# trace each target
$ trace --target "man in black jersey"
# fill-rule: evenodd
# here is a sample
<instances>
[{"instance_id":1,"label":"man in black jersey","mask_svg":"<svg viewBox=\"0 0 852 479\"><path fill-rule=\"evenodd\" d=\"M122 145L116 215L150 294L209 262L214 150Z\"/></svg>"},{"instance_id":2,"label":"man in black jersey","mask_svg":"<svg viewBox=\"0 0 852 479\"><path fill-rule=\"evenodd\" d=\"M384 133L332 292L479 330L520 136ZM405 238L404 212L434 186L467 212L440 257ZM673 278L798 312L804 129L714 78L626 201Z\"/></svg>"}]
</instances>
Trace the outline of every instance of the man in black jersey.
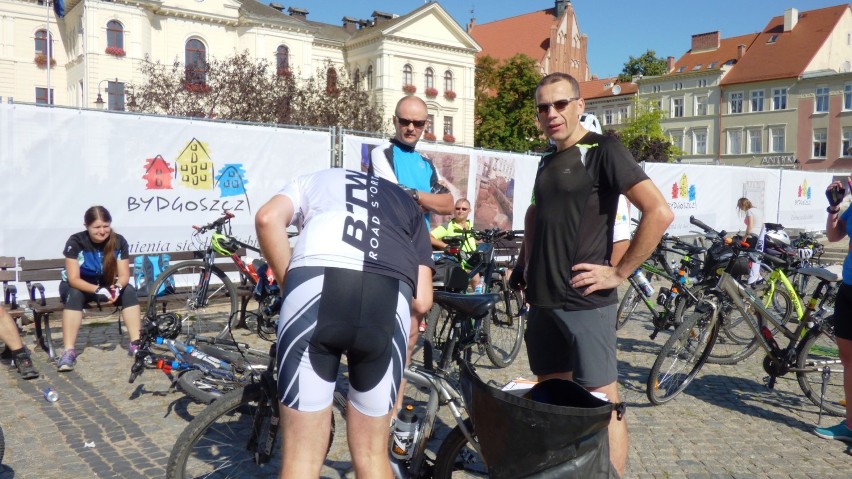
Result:
<instances>
[{"instance_id":1,"label":"man in black jersey","mask_svg":"<svg viewBox=\"0 0 852 479\"><path fill-rule=\"evenodd\" d=\"M532 202L525 216L525 235L517 265L510 280L514 285L527 284L527 299L531 306L525 338L531 369L540 381L552 378L571 379L589 390L606 394L610 401L618 402L616 347L616 288L650 255L674 217L662 195L625 148L615 138L589 132L578 122L584 108L577 81L565 73L554 73L542 78L536 90L537 120L541 129L556 146L556 151L541 159L535 180ZM634 238L618 264L610 265L614 222L620 193L643 213ZM627 455L627 425L614 414L609 427L610 458L618 473L623 476Z\"/></svg>"}]
</instances>

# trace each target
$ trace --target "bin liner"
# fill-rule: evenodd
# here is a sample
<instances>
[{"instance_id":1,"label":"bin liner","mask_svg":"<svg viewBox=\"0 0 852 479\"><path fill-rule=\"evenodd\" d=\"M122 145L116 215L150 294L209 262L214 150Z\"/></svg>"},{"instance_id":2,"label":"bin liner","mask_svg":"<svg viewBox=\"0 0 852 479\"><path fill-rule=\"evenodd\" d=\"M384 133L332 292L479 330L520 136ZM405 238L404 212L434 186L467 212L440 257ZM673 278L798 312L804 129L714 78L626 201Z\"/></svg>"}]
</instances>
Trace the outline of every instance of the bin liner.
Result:
<instances>
[{"instance_id":1,"label":"bin liner","mask_svg":"<svg viewBox=\"0 0 852 479\"><path fill-rule=\"evenodd\" d=\"M524 478L548 479L595 478L619 478L609 459L608 426L613 411L617 411L620 418L624 411L624 403L611 403L596 397L572 381L553 379L536 384L523 398L483 383L467 362L461 365L461 390L481 448L483 459L488 467L489 477L493 479Z\"/></svg>"}]
</instances>

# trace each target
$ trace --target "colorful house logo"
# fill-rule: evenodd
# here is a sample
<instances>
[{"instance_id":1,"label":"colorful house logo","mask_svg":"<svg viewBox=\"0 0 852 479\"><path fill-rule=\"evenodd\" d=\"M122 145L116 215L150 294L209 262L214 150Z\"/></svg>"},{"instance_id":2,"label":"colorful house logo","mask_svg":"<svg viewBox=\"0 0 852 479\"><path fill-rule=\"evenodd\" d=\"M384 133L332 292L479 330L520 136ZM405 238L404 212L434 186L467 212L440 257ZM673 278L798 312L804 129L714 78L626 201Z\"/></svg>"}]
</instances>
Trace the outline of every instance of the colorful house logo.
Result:
<instances>
[{"instance_id":1,"label":"colorful house logo","mask_svg":"<svg viewBox=\"0 0 852 479\"><path fill-rule=\"evenodd\" d=\"M798 198L802 198L810 200L811 198L811 188L806 179L803 180L801 185L798 186L798 190L797 195Z\"/></svg>"},{"instance_id":2,"label":"colorful house logo","mask_svg":"<svg viewBox=\"0 0 852 479\"><path fill-rule=\"evenodd\" d=\"M190 188L204 190L213 190L213 164L205 144L193 138L182 152L178 156L176 161L177 165L177 169L176 173L182 185Z\"/></svg>"},{"instance_id":3,"label":"colorful house logo","mask_svg":"<svg viewBox=\"0 0 852 479\"><path fill-rule=\"evenodd\" d=\"M172 176L174 169L162 156L158 155L153 158L146 159L144 180L146 180L146 189L150 190L167 189L172 189Z\"/></svg>"},{"instance_id":4,"label":"colorful house logo","mask_svg":"<svg viewBox=\"0 0 852 479\"><path fill-rule=\"evenodd\" d=\"M672 184L671 193L671 199L678 200L686 200L691 202L696 200L696 188L695 184L689 184L687 175L683 173L679 181Z\"/></svg>"}]
</instances>

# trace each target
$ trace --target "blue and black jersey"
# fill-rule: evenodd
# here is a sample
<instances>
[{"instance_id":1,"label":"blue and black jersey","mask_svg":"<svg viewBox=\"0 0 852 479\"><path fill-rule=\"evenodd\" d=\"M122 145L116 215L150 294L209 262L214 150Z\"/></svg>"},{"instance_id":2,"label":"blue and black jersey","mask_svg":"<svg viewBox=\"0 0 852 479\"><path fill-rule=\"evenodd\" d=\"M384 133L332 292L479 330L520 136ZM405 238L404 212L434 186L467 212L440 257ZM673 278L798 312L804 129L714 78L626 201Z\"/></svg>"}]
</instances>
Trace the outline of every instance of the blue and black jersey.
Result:
<instances>
[{"instance_id":1,"label":"blue and black jersey","mask_svg":"<svg viewBox=\"0 0 852 479\"><path fill-rule=\"evenodd\" d=\"M63 257L76 260L80 266L80 274L82 279L90 283L106 287L113 284L115 278L103 279L103 251L105 243L95 244L91 239L87 231L82 231L71 236L67 241L63 251ZM117 234L115 254L117 260L129 259L129 245L123 236ZM62 280L67 282L67 275L64 269L62 275Z\"/></svg>"}]
</instances>

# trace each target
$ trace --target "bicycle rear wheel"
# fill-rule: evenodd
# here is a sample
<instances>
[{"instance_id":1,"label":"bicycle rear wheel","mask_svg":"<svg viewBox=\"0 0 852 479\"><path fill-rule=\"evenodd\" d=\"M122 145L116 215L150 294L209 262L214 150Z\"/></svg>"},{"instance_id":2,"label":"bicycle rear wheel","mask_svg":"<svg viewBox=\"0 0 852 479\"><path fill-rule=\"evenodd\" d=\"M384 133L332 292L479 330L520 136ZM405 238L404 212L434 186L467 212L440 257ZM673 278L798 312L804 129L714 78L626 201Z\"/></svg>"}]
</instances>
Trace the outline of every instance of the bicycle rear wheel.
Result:
<instances>
[{"instance_id":1,"label":"bicycle rear wheel","mask_svg":"<svg viewBox=\"0 0 852 479\"><path fill-rule=\"evenodd\" d=\"M650 372L646 386L646 394L651 403L658 405L663 404L673 399L685 389L702 368L715 342L718 331L718 323L713 321L712 309L707 305L697 307L694 313L683 318L683 322L675 331L662 348ZM713 300L702 300L704 302Z\"/></svg>"},{"instance_id":2,"label":"bicycle rear wheel","mask_svg":"<svg viewBox=\"0 0 852 479\"><path fill-rule=\"evenodd\" d=\"M489 315L483 319L483 331L488 339L485 345L486 353L493 364L500 368L508 367L515 359L520 351L523 338L525 317L521 313L522 304L519 292L504 287L500 282L492 284L492 292L500 294L501 298Z\"/></svg>"},{"instance_id":3,"label":"bicycle rear wheel","mask_svg":"<svg viewBox=\"0 0 852 479\"><path fill-rule=\"evenodd\" d=\"M153 316L160 312L172 312L181 315L183 332L189 336L195 334L216 333L218 338L223 338L228 335L227 323L237 312L237 292L228 276L217 267L209 268L203 260L182 262L166 269L149 291L159 291L163 284L165 293L157 297L152 293L148 299L148 315ZM206 283L206 294L202 295L202 286Z\"/></svg>"},{"instance_id":4,"label":"bicycle rear wheel","mask_svg":"<svg viewBox=\"0 0 852 479\"><path fill-rule=\"evenodd\" d=\"M437 454L432 478L436 479L457 478L488 477L487 467L478 453L468 442L460 427L456 426L450 431L441 444ZM472 424L468 418L465 423L469 431L473 431Z\"/></svg>"},{"instance_id":5,"label":"bicycle rear wheel","mask_svg":"<svg viewBox=\"0 0 852 479\"><path fill-rule=\"evenodd\" d=\"M825 320L821 328L809 331L798 347L797 368L805 371L797 371L797 378L800 386L806 397L818 406L822 406L824 410L834 415L845 416L846 410L843 376L844 368L840 360L838 347L831 327L834 317ZM823 384L825 384L825 390L823 395Z\"/></svg>"},{"instance_id":6,"label":"bicycle rear wheel","mask_svg":"<svg viewBox=\"0 0 852 479\"><path fill-rule=\"evenodd\" d=\"M642 303L641 294L628 281L628 287L626 292L620 302L617 311L617 317L616 330L620 330L633 315L636 309Z\"/></svg>"},{"instance_id":7,"label":"bicycle rear wheel","mask_svg":"<svg viewBox=\"0 0 852 479\"><path fill-rule=\"evenodd\" d=\"M202 370L193 369L185 372L178 377L177 383L181 390L193 399L204 404L209 404L217 400L227 393L243 387L248 383L248 377L243 381L205 374Z\"/></svg>"}]
</instances>

